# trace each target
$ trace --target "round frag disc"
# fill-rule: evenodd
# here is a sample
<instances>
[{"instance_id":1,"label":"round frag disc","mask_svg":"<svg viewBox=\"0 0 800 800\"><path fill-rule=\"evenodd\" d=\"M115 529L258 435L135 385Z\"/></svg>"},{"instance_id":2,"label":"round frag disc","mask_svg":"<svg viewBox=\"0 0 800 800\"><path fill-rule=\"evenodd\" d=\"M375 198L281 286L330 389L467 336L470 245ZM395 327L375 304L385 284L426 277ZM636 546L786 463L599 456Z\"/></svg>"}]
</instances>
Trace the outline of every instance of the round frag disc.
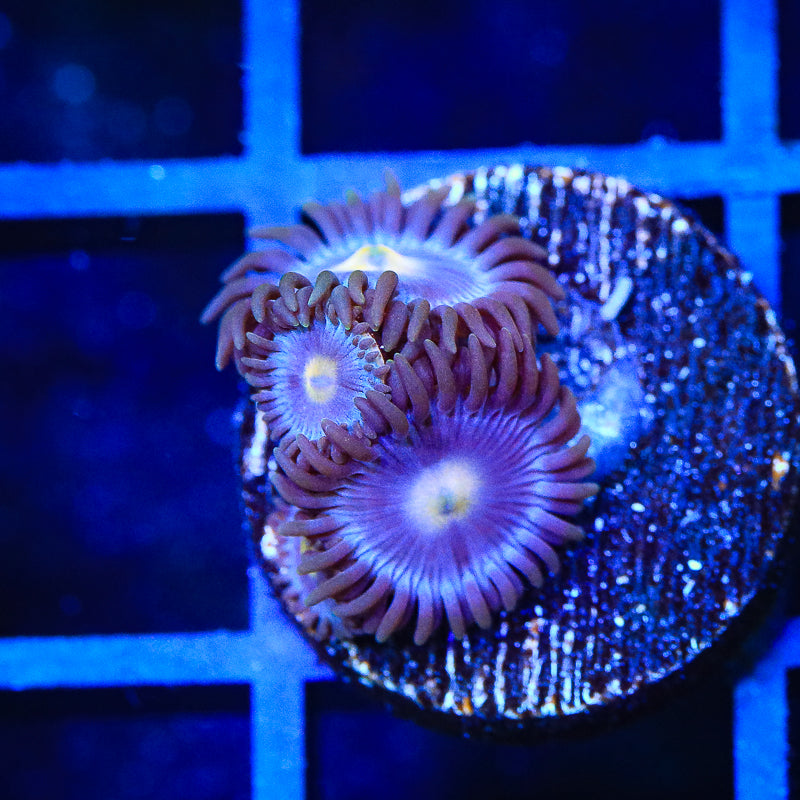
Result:
<instances>
[{"instance_id":1,"label":"round frag disc","mask_svg":"<svg viewBox=\"0 0 800 800\"><path fill-rule=\"evenodd\" d=\"M794 368L772 310L735 261L707 231L672 203L601 174L516 165L488 168L448 178L450 204L466 196L479 200L476 219L507 212L521 217L525 234L544 246L568 296L557 308L562 333L539 343L558 363L561 378L577 395L585 429L591 434L601 490L580 517L587 539L564 552L562 569L539 589L530 589L514 612L501 612L491 630L472 629L461 641L441 627L425 645L418 646L403 632L381 645L369 636L346 638L317 611L303 606L301 581L292 573L298 555L266 523L273 502L265 475L270 455L264 428L248 404L242 428L242 471L247 512L260 560L284 606L325 660L341 674L392 699L403 710L463 731L508 734L575 723L600 709L617 710L696 662L735 626L770 580L795 501L800 460L797 381Z\"/></svg>"}]
</instances>

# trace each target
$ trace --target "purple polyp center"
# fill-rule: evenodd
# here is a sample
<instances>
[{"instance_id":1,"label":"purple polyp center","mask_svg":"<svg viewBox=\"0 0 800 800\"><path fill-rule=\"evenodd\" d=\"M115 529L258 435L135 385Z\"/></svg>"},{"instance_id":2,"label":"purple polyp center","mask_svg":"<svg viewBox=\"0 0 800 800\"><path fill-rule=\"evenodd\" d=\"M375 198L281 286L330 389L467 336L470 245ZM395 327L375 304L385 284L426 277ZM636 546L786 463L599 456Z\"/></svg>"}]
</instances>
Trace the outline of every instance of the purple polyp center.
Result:
<instances>
[{"instance_id":1,"label":"purple polyp center","mask_svg":"<svg viewBox=\"0 0 800 800\"><path fill-rule=\"evenodd\" d=\"M329 419L347 428L361 418L353 401L380 382L373 374L374 366L382 362L378 357L369 362L365 358L367 351L377 351L377 347L360 347L353 343L351 334L345 329L326 320L324 326L302 327L275 335L274 340L281 348L270 356L275 409L290 425L293 433L302 434L313 440L323 436L322 420ZM365 344L369 336L364 333L359 344Z\"/></svg>"},{"instance_id":2,"label":"purple polyp center","mask_svg":"<svg viewBox=\"0 0 800 800\"><path fill-rule=\"evenodd\" d=\"M326 269L338 275L348 275L355 270L360 270L369 276L390 270L398 274L397 298L405 303L414 300L427 300L433 308L442 304L453 305L460 302L471 302L490 293L492 282L486 272L477 267L473 258L457 247L445 247L432 242L423 242L408 237L382 243L374 242L356 243L356 249L346 258L326 256L312 261L314 274Z\"/></svg>"},{"instance_id":3,"label":"purple polyp center","mask_svg":"<svg viewBox=\"0 0 800 800\"><path fill-rule=\"evenodd\" d=\"M515 539L516 530L532 528L527 514L538 505L536 483L547 478L533 463L545 448L535 443L535 425L523 417L494 412L471 415L458 406L451 415L434 410L426 426L412 427L407 438L384 437L376 445L379 458L363 465L340 491L337 503L330 513L342 525L338 535L352 543L357 557L371 561L376 572L391 570L394 576L404 575L412 587L422 579L436 581L436 576L454 574L467 564L478 565L483 557L499 559L504 543Z\"/></svg>"}]
</instances>

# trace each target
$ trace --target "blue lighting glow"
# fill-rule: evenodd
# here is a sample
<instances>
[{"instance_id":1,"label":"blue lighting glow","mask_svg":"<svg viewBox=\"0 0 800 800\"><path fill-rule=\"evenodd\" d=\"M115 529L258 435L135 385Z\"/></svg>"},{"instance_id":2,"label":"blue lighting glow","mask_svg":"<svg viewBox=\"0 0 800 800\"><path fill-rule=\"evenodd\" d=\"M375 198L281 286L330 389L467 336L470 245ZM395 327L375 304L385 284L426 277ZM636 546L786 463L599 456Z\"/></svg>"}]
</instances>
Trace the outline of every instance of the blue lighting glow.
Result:
<instances>
[{"instance_id":1,"label":"blue lighting glow","mask_svg":"<svg viewBox=\"0 0 800 800\"><path fill-rule=\"evenodd\" d=\"M188 20L185 4L164 0L119 4L91 1L88 6L108 27L91 41L94 60L72 49L81 20L68 3L11 3L0 15L0 97L4 103L0 152L0 214L5 230L17 220L39 220L37 232L1 238L0 307L6 353L20 354L0 386L6 450L13 443L34 462L47 456L82 465L84 479L106 468L91 495L55 481L45 492L39 479L18 480L19 462L11 465L2 488L10 498L32 498L49 509L52 531L63 531L65 514L83 499L103 518L115 501L102 493L110 486L142 477L123 459L107 456L99 468L90 433L109 437L121 453L159 451L164 484L183 466L166 445L177 442L180 452L215 451L231 506L219 514L231 527L216 557L202 559L202 543L216 532L203 518L220 473L194 466L204 491L158 494L151 507L133 508L111 535L131 535L128 548L157 555L127 562L110 541L111 559L92 562L93 575L77 585L51 585L53 570L71 554L68 540L31 535L26 517L7 501L2 504L0 534L8 562L23 552L33 566L24 587L5 581L2 612L49 616L49 628L7 626L0 642L0 687L28 703L36 689L149 685L242 684L251 703L249 732L241 697L233 705L236 718L212 729L185 718L162 727L148 723L135 754L115 774L154 792L150 760L163 759L172 776L192 769L192 785L218 798L244 796L249 766L253 800L302 798L305 766L303 682L328 673L276 609L259 572L251 572L250 629L243 608L212 609L230 578L228 545L243 548L230 453L229 377L212 374L213 332L196 330L196 318L215 281L216 268L197 271L185 243L165 257L165 237L154 236L147 255L129 274L158 276L164 287L159 297L137 283L115 290L109 320L82 318L80 286L103 287L124 259L112 253L101 258L83 234L85 218L240 213L248 225L291 220L299 203L313 196L328 200L352 183L360 191L379 189L381 169L389 165L405 186L491 162L573 164L627 177L638 186L674 197L722 199L726 239L771 302L780 302L781 200L800 197L800 148L777 138L797 135L800 62L795 44L798 3L722 0L703 6L684 1L677 23L689 29L696 13L721 25L705 57L722 62L710 85L722 95L709 116L690 83L679 83L678 100L692 103L705 141L690 140L667 114L641 120L639 97L654 101L652 85L623 94L627 144L602 144L602 109L577 103L571 90L548 94L541 80L491 114L502 149L372 152L302 154L300 55L302 5L299 0L199 3ZM788 797L786 669L800 665L800 629L795 621L734 691L736 799ZM457 112L466 127L493 95L474 98L486 52L474 51L436 76L421 72L410 56L386 67L391 79L368 101L390 107L397 95L434 116L440 114L439 92L458 84ZM204 389L185 379L166 397L143 392L131 368L147 369L130 351L167 319L160 303L179 297L182 330L211 373ZM553 17L537 27L536 41L517 42L514 56L547 72L564 69L573 28L564 4L550 4ZM98 382L119 368L130 416L154 423L148 439L137 443L113 424L95 425L104 408ZM502 116L523 106L545 120L542 126L563 132L568 111L582 119L577 136L534 146L504 135ZM359 51L381 54L382 41L366 26L349 49L332 42L339 67L324 74L318 89L334 88L358 105L365 100L343 76L360 68ZM95 784L97 760L76 760L105 738L94 723L73 728L77 790ZM466 3L489 10L494 40L511 49L514 16L530 11L526 2ZM5 726L4 752L28 748L43 781L42 744L35 721L20 737L13 721ZM50 233L66 220L76 236L61 249L59 288L43 297L41 271L56 269ZM13 383L23 381L45 441L26 436ZM194 589L184 614L165 611L180 593L172 581L178 571ZM158 409L191 396L191 426L178 414L159 421ZM386 740L409 783L407 739ZM665 741L662 764L680 769L678 737ZM145 62L168 65L140 80L128 67ZM371 774L383 781L378 723ZM603 35L588 42L614 68ZM114 727L115 754L124 751L129 735ZM59 337L73 323L78 355ZM354 122L337 107L336 134ZM784 280L795 298L797 284L787 260ZM586 2L613 26L615 11ZM647 17L659 4L625 4ZM86 628L85 619L99 606L108 614ZM198 546L189 555L179 546L189 532ZM414 25L392 34L395 41L413 39ZM412 3L425 16L436 17L435 4ZM529 762L532 750L526 747L508 770ZM583 88L594 66L578 61ZM583 750L598 768L616 763ZM77 365L82 377L53 374ZM667 76L668 58L649 74ZM56 734L47 734L50 753L59 747ZM246 563L240 552L234 570L243 575ZM214 256L220 267L236 248ZM184 538L163 539L169 525ZM311 776L325 787L318 761ZM162 556L168 565L160 574L152 566ZM548 102L530 103L534 87ZM52 335L33 337L32 323ZM140 611L147 626L128 623ZM369 126L360 125L355 137L368 137ZM158 340L147 356L158 362ZM342 780L359 778L351 768Z\"/></svg>"},{"instance_id":2,"label":"blue lighting glow","mask_svg":"<svg viewBox=\"0 0 800 800\"><path fill-rule=\"evenodd\" d=\"M96 85L94 73L87 67L80 64L69 63L61 66L55 71L52 82L52 87L55 94L60 100L71 105L82 105L91 99L95 93Z\"/></svg>"},{"instance_id":3,"label":"blue lighting glow","mask_svg":"<svg viewBox=\"0 0 800 800\"><path fill-rule=\"evenodd\" d=\"M11 23L7 15L1 12L0 13L0 50L4 49L10 42L12 38L13 31Z\"/></svg>"}]
</instances>

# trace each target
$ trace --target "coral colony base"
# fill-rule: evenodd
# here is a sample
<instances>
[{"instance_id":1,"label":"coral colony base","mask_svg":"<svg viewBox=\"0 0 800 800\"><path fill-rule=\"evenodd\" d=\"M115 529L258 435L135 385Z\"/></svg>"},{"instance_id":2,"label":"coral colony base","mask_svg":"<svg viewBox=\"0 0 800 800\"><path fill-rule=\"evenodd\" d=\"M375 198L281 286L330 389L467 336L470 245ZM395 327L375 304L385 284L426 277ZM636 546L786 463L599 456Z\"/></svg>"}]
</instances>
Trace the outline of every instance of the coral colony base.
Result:
<instances>
[{"instance_id":1,"label":"coral colony base","mask_svg":"<svg viewBox=\"0 0 800 800\"><path fill-rule=\"evenodd\" d=\"M253 231L258 246L223 273L223 286L204 314L204 321L219 319L218 368L232 360L251 390L243 418L241 463L246 509L260 561L284 607L319 650L343 674L389 693L397 702L468 730L516 731L532 722L566 722L599 707L614 707L693 662L743 613L773 565L796 487L798 418L796 377L771 311L711 236L666 201L604 176L514 165L457 175L403 195L394 180L364 201L352 192L344 203L306 205L302 224Z\"/></svg>"}]
</instances>

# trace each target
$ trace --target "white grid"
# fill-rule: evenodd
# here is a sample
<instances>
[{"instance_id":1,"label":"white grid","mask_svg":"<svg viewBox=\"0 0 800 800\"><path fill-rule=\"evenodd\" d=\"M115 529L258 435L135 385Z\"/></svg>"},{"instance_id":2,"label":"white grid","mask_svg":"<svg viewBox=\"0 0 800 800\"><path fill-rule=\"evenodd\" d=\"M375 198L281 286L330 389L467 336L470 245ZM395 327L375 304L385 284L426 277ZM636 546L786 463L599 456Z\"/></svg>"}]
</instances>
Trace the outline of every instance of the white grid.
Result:
<instances>
[{"instance_id":1,"label":"white grid","mask_svg":"<svg viewBox=\"0 0 800 800\"><path fill-rule=\"evenodd\" d=\"M384 166L393 168L404 186L483 165L515 161L572 166L625 176L632 184L676 198L722 197L725 205L727 243L754 275L756 284L777 309L780 304L780 194L800 192L800 142L781 142L777 136L778 1L722 0L721 20L723 136L720 142L684 143L654 141L622 146L526 147L469 151L304 156L300 153L299 52L299 0L244 0L243 32L245 76L244 150L242 156L206 159L45 165L18 164L0 167L0 218L27 218L215 212L243 212L248 225L291 219L300 202L312 196L326 201L340 195L342 183L361 191L373 190ZM250 683L251 688L253 800L275 797L300 799L304 794L303 683L329 674L269 597L258 570L250 569L250 630L185 634L0 639L0 688L88 687L112 685ZM781 799L787 795L787 742L786 669L800 664L800 620L793 621L751 674L735 688L735 796Z\"/></svg>"}]
</instances>

